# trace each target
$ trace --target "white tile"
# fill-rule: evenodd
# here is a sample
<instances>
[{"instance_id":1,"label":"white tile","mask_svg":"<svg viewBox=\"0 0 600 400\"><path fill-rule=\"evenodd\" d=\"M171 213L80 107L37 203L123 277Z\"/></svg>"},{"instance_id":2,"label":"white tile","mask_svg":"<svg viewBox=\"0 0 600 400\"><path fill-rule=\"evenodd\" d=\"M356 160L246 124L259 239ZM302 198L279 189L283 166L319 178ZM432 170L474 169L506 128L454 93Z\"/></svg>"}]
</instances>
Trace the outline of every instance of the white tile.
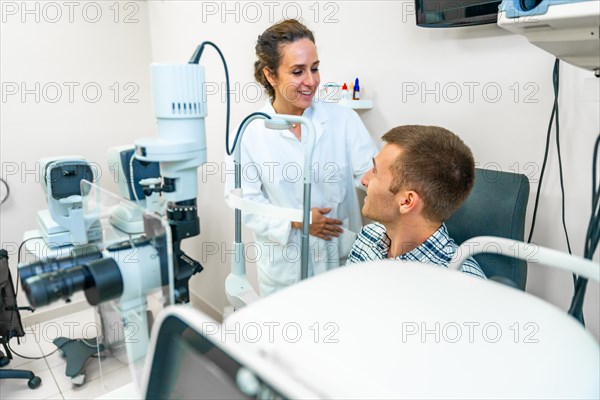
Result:
<instances>
[{"instance_id":1,"label":"white tile","mask_svg":"<svg viewBox=\"0 0 600 400\"><path fill-rule=\"evenodd\" d=\"M70 390L63 390L62 393L64 399L93 399L129 384L132 380L127 367L124 367L103 376L103 379L98 378L86 383L80 387L75 387Z\"/></svg>"},{"instance_id":2,"label":"white tile","mask_svg":"<svg viewBox=\"0 0 600 400\"><path fill-rule=\"evenodd\" d=\"M101 374L105 377L115 371L123 368L127 366L115 358L109 356L100 361L101 365L99 365L99 358L90 358L84 367L85 371L85 382L84 386L90 384L95 380L100 378ZM60 366L52 368L52 372L61 391L73 390L75 386L70 377L66 376L65 371L66 366ZM129 375L129 371L126 367L123 371Z\"/></svg>"},{"instance_id":3,"label":"white tile","mask_svg":"<svg viewBox=\"0 0 600 400\"><path fill-rule=\"evenodd\" d=\"M43 400L64 400L64 399L61 393L57 393L57 394L50 396Z\"/></svg>"},{"instance_id":4,"label":"white tile","mask_svg":"<svg viewBox=\"0 0 600 400\"><path fill-rule=\"evenodd\" d=\"M36 333L35 337L45 355L57 349L53 342L57 337L65 337L70 339L85 338L95 338L100 331L99 326L95 319L95 312L93 307L80 312L75 313L50 321L35 324Z\"/></svg>"},{"instance_id":5,"label":"white tile","mask_svg":"<svg viewBox=\"0 0 600 400\"><path fill-rule=\"evenodd\" d=\"M21 366L19 369L26 369L31 370L34 374L42 379L41 385L36 389L30 389L27 384L27 380L23 379L4 379L0 380L0 396L2 400L17 399L45 399L51 396L55 396L55 398L61 398L60 390L46 364L45 359L30 362Z\"/></svg>"},{"instance_id":6,"label":"white tile","mask_svg":"<svg viewBox=\"0 0 600 400\"><path fill-rule=\"evenodd\" d=\"M12 363L7 366L2 368L3 369L20 369L31 370L34 374L38 375L41 371L49 370L44 360L42 359L38 359L40 360L28 360L28 362L24 364L22 364L18 367L13 366Z\"/></svg>"},{"instance_id":7,"label":"white tile","mask_svg":"<svg viewBox=\"0 0 600 400\"><path fill-rule=\"evenodd\" d=\"M36 344L38 344L40 351L41 355L48 356L45 358L50 358L58 354L57 347L52 342L48 342L45 340L41 340Z\"/></svg>"},{"instance_id":8,"label":"white tile","mask_svg":"<svg viewBox=\"0 0 600 400\"><path fill-rule=\"evenodd\" d=\"M122 387L115 390L109 392L97 398L99 400L126 400L124 399L135 400L142 399L143 397L136 385L136 384L132 382Z\"/></svg>"},{"instance_id":9,"label":"white tile","mask_svg":"<svg viewBox=\"0 0 600 400\"><path fill-rule=\"evenodd\" d=\"M97 358L90 358L85 366L86 379L84 385L80 387L75 386L66 374L66 361L53 343L54 339L61 336L69 338L93 338L101 331L96 318L96 311L91 308L53 320L34 324L26 329L26 335L19 346L14 338L10 345L18 352L26 356L40 357L45 354L47 358L34 361L21 358L15 355L9 366L13 368L30 369L42 379L42 385L37 389L33 390L28 388L26 380L3 380L0 384L1 400L18 399L33 399L94 398L112 391L132 382L132 377L123 357L116 358L107 351L107 357L101 360L101 367Z\"/></svg>"},{"instance_id":10,"label":"white tile","mask_svg":"<svg viewBox=\"0 0 600 400\"><path fill-rule=\"evenodd\" d=\"M20 344L17 340L17 338L12 338L10 341L10 348L16 352L12 352L13 359L9 362L8 368L19 368L21 365L29 363L33 361L15 354L18 353L26 357L41 357L42 353L39 346L36 342L34 332L30 329L28 329L25 336L20 338ZM0 349L4 354L4 349L0 345Z\"/></svg>"},{"instance_id":11,"label":"white tile","mask_svg":"<svg viewBox=\"0 0 600 400\"><path fill-rule=\"evenodd\" d=\"M49 368L54 369L58 367L62 367L64 372L66 370L67 362L68 362L66 354L62 352L68 347L64 347L59 350L55 345L51 345L54 347L46 346L48 349L45 353L47 357ZM89 346L89 348L94 354L98 349L94 346ZM88 359L88 363L92 362L96 358L93 356ZM75 347L76 349L80 349L80 347Z\"/></svg>"},{"instance_id":12,"label":"white tile","mask_svg":"<svg viewBox=\"0 0 600 400\"><path fill-rule=\"evenodd\" d=\"M65 365L61 365L49 368L59 388L62 391L71 389L73 385L70 377L66 376L66 363Z\"/></svg>"},{"instance_id":13,"label":"white tile","mask_svg":"<svg viewBox=\"0 0 600 400\"><path fill-rule=\"evenodd\" d=\"M66 367L66 359L61 355L62 354L58 351L46 357L46 358L49 368L54 368L62 365L65 369Z\"/></svg>"}]
</instances>

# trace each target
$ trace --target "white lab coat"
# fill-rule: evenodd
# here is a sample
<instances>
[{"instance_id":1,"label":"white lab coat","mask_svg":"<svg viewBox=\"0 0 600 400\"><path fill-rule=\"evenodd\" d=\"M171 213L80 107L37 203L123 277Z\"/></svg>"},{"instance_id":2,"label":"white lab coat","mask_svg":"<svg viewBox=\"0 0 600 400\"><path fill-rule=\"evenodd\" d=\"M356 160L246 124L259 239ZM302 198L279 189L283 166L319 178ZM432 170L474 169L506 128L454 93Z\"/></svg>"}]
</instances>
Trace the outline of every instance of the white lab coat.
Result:
<instances>
[{"instance_id":1,"label":"white lab coat","mask_svg":"<svg viewBox=\"0 0 600 400\"><path fill-rule=\"evenodd\" d=\"M349 108L331 103L316 102L302 114L313 122L316 133L316 142L312 162L312 172L311 207L325 207L333 209L325 216L342 220L345 232L338 238L327 241L310 235L310 255L308 274L312 276L343 265L356 236L362 226L361 214L355 187L362 187L359 180L372 167L372 158L377 154L377 148L358 115ZM308 132L303 128L300 142L290 130L278 131L265 128L263 119L252 122L245 131L241 145L242 185L244 198L254 201L283 207L303 209L303 183L304 151ZM245 240L246 247L255 246L260 290L263 296L299 281L301 260L301 230L291 228L291 222L243 213L242 222L254 232L256 243ZM269 101L260 111L270 114L276 114ZM230 175L226 186L228 191L234 187L234 178ZM231 171L233 163L230 157L228 163Z\"/></svg>"}]
</instances>

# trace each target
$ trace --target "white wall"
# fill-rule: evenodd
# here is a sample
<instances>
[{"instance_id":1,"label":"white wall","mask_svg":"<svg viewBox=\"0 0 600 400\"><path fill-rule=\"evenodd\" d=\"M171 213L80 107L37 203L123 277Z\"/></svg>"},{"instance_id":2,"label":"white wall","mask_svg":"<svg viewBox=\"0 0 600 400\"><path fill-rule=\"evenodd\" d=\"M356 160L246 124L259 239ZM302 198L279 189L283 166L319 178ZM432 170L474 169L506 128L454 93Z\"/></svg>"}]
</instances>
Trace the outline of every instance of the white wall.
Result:
<instances>
[{"instance_id":1,"label":"white wall","mask_svg":"<svg viewBox=\"0 0 600 400\"><path fill-rule=\"evenodd\" d=\"M412 2L226 2L158 1L135 3L139 9L120 4L119 22L114 23L114 2L98 2L104 15L97 24L85 21L82 14L83 2L73 13L74 23L70 23L66 5L60 22L48 22L56 17L49 8L37 23L32 15L6 13L5 5L9 3L19 6L23 3L3 1L1 33L1 83L25 83L29 89L36 83L62 82L98 83L104 92L98 103L89 103L77 89L72 104L65 86L62 100L51 104L53 93L47 92L37 104L29 94L22 100L19 94L1 99L0 129L2 176L11 184L11 198L0 210L0 243L11 251L11 266L16 260L16 247L25 231L36 227L34 211L45 207L41 189L33 172L37 159L50 155L77 153L102 166L106 165L106 150L109 146L132 142L135 138L155 134L150 100L148 62L187 62L199 42L210 39L221 47L229 64L231 80L236 91L232 106L232 133L245 115L261 106L252 75L255 37L271 24L301 9L303 21L315 32L322 66L322 82L361 79L364 97L375 99L375 109L360 113L375 139L394 126L408 123L437 124L455 131L472 147L479 165L524 173L532 180L531 213L552 101L551 73L553 57L529 44L524 38L509 34L494 26L439 30L416 28L410 8ZM216 53L208 47L201 61L206 66L208 89L223 88L208 96L207 138L210 164L201 172L198 201L203 234L184 243L184 248L204 265L206 271L191 280L194 293L218 312L227 304L222 285L229 268L233 235L233 212L222 201L225 109L222 65ZM561 104L562 148L566 187L567 221L574 254L582 254L583 239L590 211L591 147L600 127L598 103L583 101L582 87L589 74L562 64ZM560 199L556 155L553 147L544 184L534 242L553 248L566 250L560 219ZM533 265L528 276L528 290L566 310L573 290L570 275ZM598 337L598 286L590 285L586 300L587 327ZM132 81L140 90L133 96L139 103L125 103L123 85ZM115 103L110 86L117 81L122 89ZM110 179L101 179L102 186L116 190ZM94 20L94 8L88 8L86 18ZM126 15L139 21L123 24ZM503 91L497 99L494 89L498 87ZM251 241L251 234L246 230L244 239ZM105 169L102 178L112 177ZM472 100L468 88L474 88ZM457 97L457 86L463 93Z\"/></svg>"},{"instance_id":2,"label":"white wall","mask_svg":"<svg viewBox=\"0 0 600 400\"><path fill-rule=\"evenodd\" d=\"M304 22L315 32L321 63L322 81L351 82L357 75L361 80L364 96L375 100L375 109L360 113L375 139L395 125L412 123L441 125L458 133L471 147L480 166L527 174L532 183L527 232L542 161L547 126L553 99L551 81L553 57L531 45L524 38L510 34L495 26L435 30L415 27L411 0L404 2L349 1L345 2L212 2L164 1L149 3L153 56L155 62L185 62L200 41L209 40L219 45L228 61L231 79L237 90L232 111L232 132L246 114L260 107L253 90L254 47L257 36L272 23L295 15L299 7ZM582 101L584 79L593 75L562 63L561 104L562 153L566 191L566 216L573 253L581 255L590 211L591 147L600 127L598 103ZM196 294L219 310L226 304L221 283L229 270L231 242L233 237L233 213L221 202L222 176L209 174L203 174L199 200L203 234L187 247L194 256L204 260L205 272L193 279L192 287ZM560 199L556 155L553 144L542 191L534 243L566 251L560 218ZM530 267L527 290L550 301L563 309L568 308L572 291L571 275L534 265ZM220 165L224 152L224 126L225 106L221 92L208 96L207 130L210 162ZM598 337L598 285L589 285L585 309L589 329ZM209 87L223 82L222 67L216 53L208 49L200 62L206 66ZM251 235L246 230L245 239L251 242ZM598 85L594 80L585 84Z\"/></svg>"},{"instance_id":3,"label":"white wall","mask_svg":"<svg viewBox=\"0 0 600 400\"><path fill-rule=\"evenodd\" d=\"M154 135L154 118L151 110L149 68L151 58L147 4L143 2L117 3L118 9L113 2L72 2L70 6L62 2L21 2L1 1L2 10L0 70L2 85L0 129L2 177L10 184L10 198L0 209L0 241L3 248L8 249L11 267L16 268L18 246L25 231L37 228L36 211L47 207L37 174L37 161L43 157L61 155L80 155L100 167L99 184L113 191L117 189L114 172L109 171L106 153L109 146L132 143L134 139L143 136Z\"/></svg>"}]
</instances>

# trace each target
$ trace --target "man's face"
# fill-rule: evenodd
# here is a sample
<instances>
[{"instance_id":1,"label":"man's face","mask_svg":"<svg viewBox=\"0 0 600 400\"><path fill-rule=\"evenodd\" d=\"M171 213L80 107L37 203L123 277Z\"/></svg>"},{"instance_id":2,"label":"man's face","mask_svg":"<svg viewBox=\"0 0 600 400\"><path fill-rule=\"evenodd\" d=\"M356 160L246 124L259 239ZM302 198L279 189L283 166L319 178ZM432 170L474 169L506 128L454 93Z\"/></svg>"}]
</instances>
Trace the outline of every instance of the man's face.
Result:
<instances>
[{"instance_id":1,"label":"man's face","mask_svg":"<svg viewBox=\"0 0 600 400\"><path fill-rule=\"evenodd\" d=\"M401 147L394 144L386 144L379 153L373 160L373 168L363 176L361 182L367 189L367 193L362 210L363 216L370 219L384 224L398 221L400 215L398 202L395 195L391 193L389 189L392 182L392 165L396 159L401 153Z\"/></svg>"}]
</instances>

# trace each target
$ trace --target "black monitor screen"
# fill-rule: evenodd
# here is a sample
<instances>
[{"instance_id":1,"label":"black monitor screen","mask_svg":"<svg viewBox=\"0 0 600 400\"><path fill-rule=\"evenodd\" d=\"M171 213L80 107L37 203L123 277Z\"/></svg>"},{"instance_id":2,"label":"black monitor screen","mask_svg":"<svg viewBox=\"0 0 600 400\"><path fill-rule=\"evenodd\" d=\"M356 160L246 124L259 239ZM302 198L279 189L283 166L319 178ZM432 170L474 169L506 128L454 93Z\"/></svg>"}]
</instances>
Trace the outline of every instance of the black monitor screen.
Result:
<instances>
[{"instance_id":1,"label":"black monitor screen","mask_svg":"<svg viewBox=\"0 0 600 400\"><path fill-rule=\"evenodd\" d=\"M152 361L152 367L148 386L147 399L235 399L268 398L278 399L282 397L251 372L202 335L186 326L182 321L174 317L170 317L162 324L157 343L156 352Z\"/></svg>"},{"instance_id":2,"label":"black monitor screen","mask_svg":"<svg viewBox=\"0 0 600 400\"><path fill-rule=\"evenodd\" d=\"M425 27L455 27L496 23L497 20L498 8L501 2L500 0L462 0L458 1L452 0L415 0L417 21L417 25Z\"/></svg>"},{"instance_id":3,"label":"black monitor screen","mask_svg":"<svg viewBox=\"0 0 600 400\"><path fill-rule=\"evenodd\" d=\"M161 381L164 386L164 398L175 399L245 399L249 398L238 389L234 379L235 374L239 367L214 346L201 354L184 340L177 340L170 348L172 352L167 368L174 368L173 373L169 374L169 379ZM228 364L229 370L223 370L223 363Z\"/></svg>"}]
</instances>

